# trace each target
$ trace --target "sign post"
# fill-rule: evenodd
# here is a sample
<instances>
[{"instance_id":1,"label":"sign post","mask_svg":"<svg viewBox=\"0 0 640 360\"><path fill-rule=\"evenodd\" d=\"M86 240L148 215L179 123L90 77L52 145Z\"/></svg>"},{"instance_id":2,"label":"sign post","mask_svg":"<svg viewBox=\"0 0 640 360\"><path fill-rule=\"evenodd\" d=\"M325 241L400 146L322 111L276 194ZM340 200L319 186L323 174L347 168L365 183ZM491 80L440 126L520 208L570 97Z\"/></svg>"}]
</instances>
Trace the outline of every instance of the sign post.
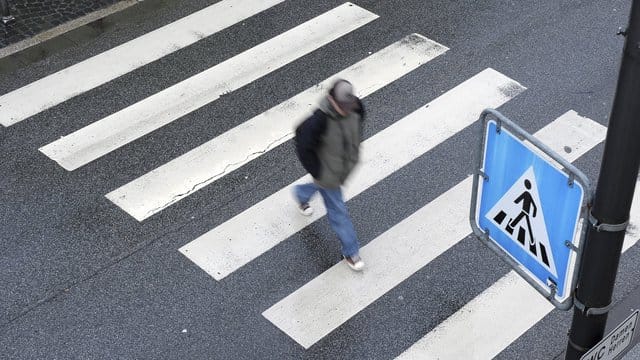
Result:
<instances>
[{"instance_id":1,"label":"sign post","mask_svg":"<svg viewBox=\"0 0 640 360\"><path fill-rule=\"evenodd\" d=\"M470 221L474 232L482 242L493 250L538 291L559 309L568 310L572 305L583 232L581 225L584 221L586 204L590 201L590 186L586 176L562 157L495 110L487 109L481 114L482 132L478 162L474 177Z\"/></svg>"},{"instance_id":2,"label":"sign post","mask_svg":"<svg viewBox=\"0 0 640 360\"><path fill-rule=\"evenodd\" d=\"M575 296L575 305L566 353L566 360L576 360L602 339L609 311L612 305L612 296L634 192L640 165L640 123L638 116L640 112L640 25L640 0L632 0L628 30L619 32L626 37L615 95L612 108L598 181L590 216L590 223Z\"/></svg>"}]
</instances>

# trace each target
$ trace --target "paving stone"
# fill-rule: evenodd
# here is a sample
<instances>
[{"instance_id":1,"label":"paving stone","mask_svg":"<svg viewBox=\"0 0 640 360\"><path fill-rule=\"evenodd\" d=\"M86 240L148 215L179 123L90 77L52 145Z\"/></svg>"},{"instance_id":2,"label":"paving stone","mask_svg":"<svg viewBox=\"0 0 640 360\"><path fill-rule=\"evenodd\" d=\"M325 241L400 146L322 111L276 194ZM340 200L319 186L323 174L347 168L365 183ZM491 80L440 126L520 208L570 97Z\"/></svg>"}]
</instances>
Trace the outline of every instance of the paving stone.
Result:
<instances>
[{"instance_id":1,"label":"paving stone","mask_svg":"<svg viewBox=\"0 0 640 360\"><path fill-rule=\"evenodd\" d=\"M9 45L31 37L37 34L55 27L62 24L119 2L121 0L7 0L10 8L10 12L17 20L7 25L0 24L0 49Z\"/></svg>"}]
</instances>

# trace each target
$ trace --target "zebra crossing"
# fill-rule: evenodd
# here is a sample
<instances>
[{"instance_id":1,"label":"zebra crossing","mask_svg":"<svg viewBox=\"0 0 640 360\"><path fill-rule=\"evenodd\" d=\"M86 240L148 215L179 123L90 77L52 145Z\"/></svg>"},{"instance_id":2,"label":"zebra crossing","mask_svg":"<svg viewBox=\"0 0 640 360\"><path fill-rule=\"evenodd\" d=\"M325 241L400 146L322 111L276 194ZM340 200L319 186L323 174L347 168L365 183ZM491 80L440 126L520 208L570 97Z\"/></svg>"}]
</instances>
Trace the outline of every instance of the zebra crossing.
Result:
<instances>
[{"instance_id":1,"label":"zebra crossing","mask_svg":"<svg viewBox=\"0 0 640 360\"><path fill-rule=\"evenodd\" d=\"M487 69L362 143L361 166L355 170L351 181L345 186L343 198L347 201L383 179L477 119L477 114L487 107L497 107L524 89L517 83L491 69ZM297 218L294 205L283 208L282 204L291 203L290 187L310 179L305 176L279 191L180 249L185 255L218 280L223 278L284 240L325 215L324 209L319 199L312 200L311 205L318 209L312 216L304 219Z\"/></svg>"},{"instance_id":2,"label":"zebra crossing","mask_svg":"<svg viewBox=\"0 0 640 360\"><path fill-rule=\"evenodd\" d=\"M0 123L6 127L22 121L33 115L136 69L226 28L234 24L280 3L285 0L224 0L168 25L51 75L4 95L0 96L0 105L2 112ZM54 87L56 92L50 92Z\"/></svg>"},{"instance_id":3,"label":"zebra crossing","mask_svg":"<svg viewBox=\"0 0 640 360\"><path fill-rule=\"evenodd\" d=\"M397 359L437 358L446 359L469 358L490 358L495 356L555 308L542 297L524 280L515 273L511 271L426 335L419 341L400 355ZM638 242L640 235L634 226L625 235L622 253L626 252ZM635 191L630 214L630 224L638 224L640 220L640 194ZM529 311L523 312L519 306L525 302Z\"/></svg>"},{"instance_id":4,"label":"zebra crossing","mask_svg":"<svg viewBox=\"0 0 640 360\"><path fill-rule=\"evenodd\" d=\"M419 33L406 36L273 107L126 184L117 184L105 197L140 223L249 163L290 140L296 123L309 113L335 79L346 78L353 82L360 97L366 98L451 50ZM362 273L352 273L342 262L334 265L262 312L262 317L306 350L469 235L468 216L471 178L466 178L362 247L361 252L369 267ZM244 86L251 83L360 28L374 25L379 16L363 7L347 2L183 81L39 148L45 155L68 171L76 170ZM9 93L0 96L0 123L7 128L61 103L277 5L285 0L224 0L187 17ZM345 186L345 202L356 197L473 124L483 109L501 107L527 90L525 85L494 69L488 67L434 99L424 99L424 105L362 142L362 162ZM397 357L404 359L441 358L492 358L548 314L554 308L511 271ZM310 217L299 217L290 194L293 185L310 180L305 175L177 249L182 254L218 282L234 282L233 273L324 217L325 211L318 198L311 202L317 211ZM570 109L542 129L535 135L572 162L604 141L606 128ZM640 222L640 202L635 199L631 222ZM634 245L638 234L628 234L624 250ZM61 87L54 97L44 96L54 83ZM530 302L526 316L513 304ZM494 331L500 321L500 333Z\"/></svg>"},{"instance_id":5,"label":"zebra crossing","mask_svg":"<svg viewBox=\"0 0 640 360\"><path fill-rule=\"evenodd\" d=\"M348 33L376 19L377 15L350 3L346 3L213 67L109 116L41 148L42 152L68 170L74 170L94 160L205 105L214 101L224 94L231 92Z\"/></svg>"},{"instance_id":6,"label":"zebra crossing","mask_svg":"<svg viewBox=\"0 0 640 360\"><path fill-rule=\"evenodd\" d=\"M471 178L468 178L454 187L378 237L362 248L361 255L374 265L363 274L350 274L341 263L336 265L266 311L263 315L306 348L310 346L349 318L470 234L466 215L470 206ZM570 112L554 121L538 134L542 141L561 135L566 139L563 147L554 149L560 152L565 145L571 147L570 159L574 160L605 139L605 131L601 125ZM344 298L354 298L352 302L345 302ZM415 241L422 237L424 241Z\"/></svg>"},{"instance_id":7,"label":"zebra crossing","mask_svg":"<svg viewBox=\"0 0 640 360\"><path fill-rule=\"evenodd\" d=\"M304 117L325 93L336 78L345 78L358 84L358 96L364 98L423 64L445 52L447 48L418 34L411 34L301 93L251 119L162 166L107 194L109 199L138 220L141 221L169 206L292 138L295 122Z\"/></svg>"}]
</instances>

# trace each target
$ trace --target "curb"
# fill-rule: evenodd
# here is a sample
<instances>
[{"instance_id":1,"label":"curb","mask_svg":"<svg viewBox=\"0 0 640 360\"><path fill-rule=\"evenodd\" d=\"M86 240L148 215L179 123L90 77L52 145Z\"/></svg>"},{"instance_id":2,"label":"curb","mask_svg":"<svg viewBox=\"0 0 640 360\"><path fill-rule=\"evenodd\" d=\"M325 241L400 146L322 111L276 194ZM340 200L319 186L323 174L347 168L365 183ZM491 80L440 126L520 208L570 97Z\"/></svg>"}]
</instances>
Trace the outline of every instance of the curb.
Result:
<instances>
[{"instance_id":1,"label":"curb","mask_svg":"<svg viewBox=\"0 0 640 360\"><path fill-rule=\"evenodd\" d=\"M83 16L79 18L70 21L38 34L30 38L23 40L0 49L0 59L4 58L47 41L95 21L103 18L130 7L142 0L123 0L108 7Z\"/></svg>"},{"instance_id":2,"label":"curb","mask_svg":"<svg viewBox=\"0 0 640 360\"><path fill-rule=\"evenodd\" d=\"M0 76L13 73L29 65L43 60L67 49L81 45L96 38L109 29L122 23L128 23L140 21L141 14L147 14L168 6L172 4L172 0L120 0L120 1L101 10L96 11L43 32L31 38L0 48Z\"/></svg>"}]
</instances>

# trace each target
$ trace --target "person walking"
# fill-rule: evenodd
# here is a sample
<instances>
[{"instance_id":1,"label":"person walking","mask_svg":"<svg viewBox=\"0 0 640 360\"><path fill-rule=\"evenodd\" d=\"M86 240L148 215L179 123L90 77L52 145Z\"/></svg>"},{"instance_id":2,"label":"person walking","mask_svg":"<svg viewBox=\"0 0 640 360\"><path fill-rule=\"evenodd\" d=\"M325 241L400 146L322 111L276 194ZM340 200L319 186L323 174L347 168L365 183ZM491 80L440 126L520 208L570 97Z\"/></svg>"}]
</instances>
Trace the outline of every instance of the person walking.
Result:
<instances>
[{"instance_id":1,"label":"person walking","mask_svg":"<svg viewBox=\"0 0 640 360\"><path fill-rule=\"evenodd\" d=\"M341 242L343 258L349 267L358 272L364 268L364 263L360 257L358 239L343 198L341 187L359 160L359 148L361 140L364 117L364 108L361 101L355 96L352 84L348 80L340 79L335 81L327 96L321 100L317 110L296 128L295 135L296 153L303 166L313 178L312 182L295 186L294 193L299 211L306 216L313 215L313 210L309 204L311 198L317 191L321 194L326 208L329 222Z\"/></svg>"}]
</instances>

